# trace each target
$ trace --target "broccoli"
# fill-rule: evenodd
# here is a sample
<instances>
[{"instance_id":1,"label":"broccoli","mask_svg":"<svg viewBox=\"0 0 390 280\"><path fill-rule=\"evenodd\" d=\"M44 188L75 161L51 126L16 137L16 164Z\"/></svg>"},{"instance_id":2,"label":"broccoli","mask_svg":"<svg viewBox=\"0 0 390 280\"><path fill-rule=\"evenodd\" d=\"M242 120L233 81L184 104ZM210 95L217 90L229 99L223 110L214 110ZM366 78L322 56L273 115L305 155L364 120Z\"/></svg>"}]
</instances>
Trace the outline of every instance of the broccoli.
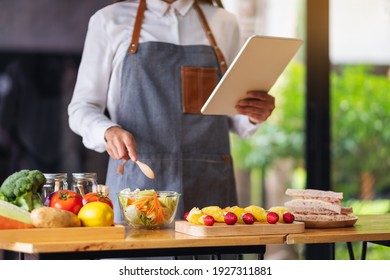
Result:
<instances>
[{"instance_id":1,"label":"broccoli","mask_svg":"<svg viewBox=\"0 0 390 280\"><path fill-rule=\"evenodd\" d=\"M42 172L38 170L29 170L26 169L16 172L11 175L4 181L0 187L0 199L10 202L28 211L30 211L36 208L43 206L40 195L43 186L46 182L46 178Z\"/></svg>"},{"instance_id":2,"label":"broccoli","mask_svg":"<svg viewBox=\"0 0 390 280\"><path fill-rule=\"evenodd\" d=\"M0 192L0 200L8 202L8 200L4 194Z\"/></svg>"}]
</instances>

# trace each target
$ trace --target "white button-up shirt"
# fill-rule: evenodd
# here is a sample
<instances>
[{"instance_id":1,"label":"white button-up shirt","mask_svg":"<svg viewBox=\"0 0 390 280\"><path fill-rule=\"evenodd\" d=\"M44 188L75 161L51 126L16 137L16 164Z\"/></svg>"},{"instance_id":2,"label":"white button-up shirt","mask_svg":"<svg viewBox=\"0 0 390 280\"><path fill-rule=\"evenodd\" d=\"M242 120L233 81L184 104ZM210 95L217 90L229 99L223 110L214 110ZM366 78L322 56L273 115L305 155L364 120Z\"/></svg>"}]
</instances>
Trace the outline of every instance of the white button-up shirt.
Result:
<instances>
[{"instance_id":1,"label":"white button-up shirt","mask_svg":"<svg viewBox=\"0 0 390 280\"><path fill-rule=\"evenodd\" d=\"M139 0L131 0L110 5L96 12L90 19L81 62L72 100L68 107L70 129L82 137L83 143L87 148L100 152L105 152L105 144L104 133L110 127L117 125L117 116L120 100L122 64L131 40ZM210 44L200 23L197 12L192 8L193 0L178 0L170 4L160 0L148 0L142 24L142 28L139 42L158 41L179 45ZM232 62L240 47L240 41L239 28L235 16L223 9L203 4L201 6L218 45L222 51L228 64ZM243 137L251 136L259 126L251 124L246 116L240 115L230 116L231 131ZM107 110L110 117L103 113Z\"/></svg>"}]
</instances>

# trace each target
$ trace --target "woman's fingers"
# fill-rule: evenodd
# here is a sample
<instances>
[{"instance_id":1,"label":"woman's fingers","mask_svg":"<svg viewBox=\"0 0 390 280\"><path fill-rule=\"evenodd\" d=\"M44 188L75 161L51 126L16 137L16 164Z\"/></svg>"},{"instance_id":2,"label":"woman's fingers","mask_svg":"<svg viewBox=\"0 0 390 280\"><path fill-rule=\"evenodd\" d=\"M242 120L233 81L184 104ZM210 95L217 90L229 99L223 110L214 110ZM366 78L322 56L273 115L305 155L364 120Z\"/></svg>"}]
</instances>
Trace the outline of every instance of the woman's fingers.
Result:
<instances>
[{"instance_id":1,"label":"woman's fingers","mask_svg":"<svg viewBox=\"0 0 390 280\"><path fill-rule=\"evenodd\" d=\"M106 150L111 157L117 160L121 159L126 160L130 159L134 161L138 160L137 159L136 150L136 143L134 138L132 134L118 126L109 128L105 133L106 145Z\"/></svg>"},{"instance_id":2,"label":"woman's fingers","mask_svg":"<svg viewBox=\"0 0 390 280\"><path fill-rule=\"evenodd\" d=\"M238 102L236 108L238 113L248 116L251 122L255 123L259 123L264 121L268 119L268 118L272 113L275 108L275 98L266 92L262 91L251 91L247 93L248 98L243 99Z\"/></svg>"}]
</instances>

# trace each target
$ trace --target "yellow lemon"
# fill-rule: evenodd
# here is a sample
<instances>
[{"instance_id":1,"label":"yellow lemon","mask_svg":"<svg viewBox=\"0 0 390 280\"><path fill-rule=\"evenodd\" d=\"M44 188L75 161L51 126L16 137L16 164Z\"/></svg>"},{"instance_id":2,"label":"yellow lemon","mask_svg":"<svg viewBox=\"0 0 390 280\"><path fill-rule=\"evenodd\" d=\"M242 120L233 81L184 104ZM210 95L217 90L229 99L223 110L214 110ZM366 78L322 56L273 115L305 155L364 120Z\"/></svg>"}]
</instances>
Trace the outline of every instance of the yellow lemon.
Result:
<instances>
[{"instance_id":1,"label":"yellow lemon","mask_svg":"<svg viewBox=\"0 0 390 280\"><path fill-rule=\"evenodd\" d=\"M244 210L249 213L250 213L254 216L257 221L261 221L264 220L264 213L266 212L265 209L259 206L253 205L252 205L245 207Z\"/></svg>"},{"instance_id":2,"label":"yellow lemon","mask_svg":"<svg viewBox=\"0 0 390 280\"><path fill-rule=\"evenodd\" d=\"M206 214L204 215L209 215L213 217L217 222L224 222L224 217L222 209L218 206L209 206L201 209L202 213Z\"/></svg>"},{"instance_id":3,"label":"yellow lemon","mask_svg":"<svg viewBox=\"0 0 390 280\"><path fill-rule=\"evenodd\" d=\"M112 208L108 204L101 202L91 202L84 205L80 210L78 214L78 218L80 219L82 226L89 227L112 226L114 221L114 213Z\"/></svg>"},{"instance_id":4,"label":"yellow lemon","mask_svg":"<svg viewBox=\"0 0 390 280\"><path fill-rule=\"evenodd\" d=\"M199 217L200 218L204 215L201 210L197 207L193 207L190 211L186 219L187 219L188 222L195 224L203 224L199 221Z\"/></svg>"}]
</instances>

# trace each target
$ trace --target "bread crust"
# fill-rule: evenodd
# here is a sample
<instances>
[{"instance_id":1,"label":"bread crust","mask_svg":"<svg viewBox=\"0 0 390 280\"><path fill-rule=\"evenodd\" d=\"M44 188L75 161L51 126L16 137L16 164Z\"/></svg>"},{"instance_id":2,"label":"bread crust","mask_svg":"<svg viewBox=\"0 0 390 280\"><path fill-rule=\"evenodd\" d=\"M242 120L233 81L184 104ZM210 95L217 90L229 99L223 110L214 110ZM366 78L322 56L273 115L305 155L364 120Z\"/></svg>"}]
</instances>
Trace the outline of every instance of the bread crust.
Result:
<instances>
[{"instance_id":1,"label":"bread crust","mask_svg":"<svg viewBox=\"0 0 390 280\"><path fill-rule=\"evenodd\" d=\"M314 199L293 199L293 200L285 202L285 206L290 210L294 212L298 212L302 214L340 214L341 212L341 205L338 203L332 203L320 200Z\"/></svg>"},{"instance_id":2,"label":"bread crust","mask_svg":"<svg viewBox=\"0 0 390 280\"><path fill-rule=\"evenodd\" d=\"M356 216L350 215L336 214L338 215L310 215L295 213L293 213L295 217L295 220L300 221L344 221L354 219L356 218Z\"/></svg>"},{"instance_id":3,"label":"bread crust","mask_svg":"<svg viewBox=\"0 0 390 280\"><path fill-rule=\"evenodd\" d=\"M343 193L339 192L330 191L326 191L314 189L287 189L285 193L288 196L297 197L304 198L302 197L315 199L318 198L325 198L333 200L342 200L343 198Z\"/></svg>"}]
</instances>

